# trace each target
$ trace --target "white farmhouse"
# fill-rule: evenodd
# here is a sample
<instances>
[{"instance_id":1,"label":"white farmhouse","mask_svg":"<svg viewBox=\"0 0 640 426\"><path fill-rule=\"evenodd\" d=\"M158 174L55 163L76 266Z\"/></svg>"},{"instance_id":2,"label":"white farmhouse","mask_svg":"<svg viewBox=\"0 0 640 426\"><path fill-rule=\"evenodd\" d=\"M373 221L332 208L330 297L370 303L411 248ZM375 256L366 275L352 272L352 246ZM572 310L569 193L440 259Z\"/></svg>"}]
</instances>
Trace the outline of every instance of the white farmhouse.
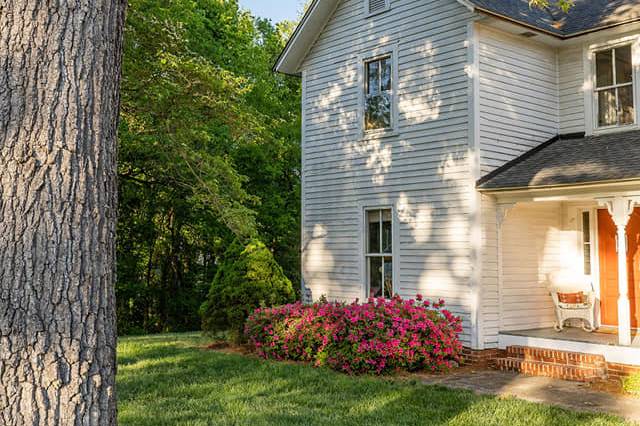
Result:
<instances>
[{"instance_id":1,"label":"white farmhouse","mask_svg":"<svg viewBox=\"0 0 640 426\"><path fill-rule=\"evenodd\" d=\"M463 341L470 354L496 357L503 368L584 380L640 368L640 268L640 0L578 0L568 14L554 8L531 8L527 0L314 0L277 62L276 71L302 76L303 141L303 284L306 295L349 301L396 294L409 299L419 293L434 299L442 298L464 321ZM554 331L560 314L587 321L568 320L565 330ZM581 366L570 366L579 354L589 354ZM545 351L553 354L552 365L541 354Z\"/></svg>"}]
</instances>

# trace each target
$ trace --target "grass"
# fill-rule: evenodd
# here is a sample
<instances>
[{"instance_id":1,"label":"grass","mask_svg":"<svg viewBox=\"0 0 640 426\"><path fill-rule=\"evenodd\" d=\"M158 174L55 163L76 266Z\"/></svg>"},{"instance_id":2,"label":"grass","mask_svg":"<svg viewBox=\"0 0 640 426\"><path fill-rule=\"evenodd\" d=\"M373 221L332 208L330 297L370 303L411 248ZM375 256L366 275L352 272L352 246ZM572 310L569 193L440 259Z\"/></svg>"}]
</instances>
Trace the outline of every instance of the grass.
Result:
<instances>
[{"instance_id":1,"label":"grass","mask_svg":"<svg viewBox=\"0 0 640 426\"><path fill-rule=\"evenodd\" d=\"M119 366L118 374L119 424L124 425L352 425L525 425L610 425L625 424L620 420L610 416L579 413L513 399L501 399L433 386L425 386L416 381L393 378L351 377L328 370L287 363L270 362L234 354L228 354L201 349L210 341L197 333L121 338L118 346Z\"/></svg>"},{"instance_id":2,"label":"grass","mask_svg":"<svg viewBox=\"0 0 640 426\"><path fill-rule=\"evenodd\" d=\"M625 392L634 396L640 396L640 374L633 374L623 380L623 387Z\"/></svg>"}]
</instances>

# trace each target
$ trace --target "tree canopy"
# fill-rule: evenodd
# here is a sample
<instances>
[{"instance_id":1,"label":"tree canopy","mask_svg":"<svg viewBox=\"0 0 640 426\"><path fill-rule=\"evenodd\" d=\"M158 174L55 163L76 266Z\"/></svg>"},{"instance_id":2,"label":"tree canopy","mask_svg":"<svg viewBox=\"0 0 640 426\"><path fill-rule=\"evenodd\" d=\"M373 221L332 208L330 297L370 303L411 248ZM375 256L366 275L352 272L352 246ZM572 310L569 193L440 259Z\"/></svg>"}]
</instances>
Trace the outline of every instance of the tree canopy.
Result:
<instances>
[{"instance_id":1,"label":"tree canopy","mask_svg":"<svg viewBox=\"0 0 640 426\"><path fill-rule=\"evenodd\" d=\"M205 298L216 270L217 261L234 238L258 238L271 250L287 276L299 287L299 194L300 84L298 79L272 73L271 67L294 26L290 23L273 24L269 21L255 18L240 9L236 0L130 0L125 35L119 157L120 202L118 234L118 282L117 286L119 330L125 333L187 330L199 327L198 307Z\"/></svg>"}]
</instances>

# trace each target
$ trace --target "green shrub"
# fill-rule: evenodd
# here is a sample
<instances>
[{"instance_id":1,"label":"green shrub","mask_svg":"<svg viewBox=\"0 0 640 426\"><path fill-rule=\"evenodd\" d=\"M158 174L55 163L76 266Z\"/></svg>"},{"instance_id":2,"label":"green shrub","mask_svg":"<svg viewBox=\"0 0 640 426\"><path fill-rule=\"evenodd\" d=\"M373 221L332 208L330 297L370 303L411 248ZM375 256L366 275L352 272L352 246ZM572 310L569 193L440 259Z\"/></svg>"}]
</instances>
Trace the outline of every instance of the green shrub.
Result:
<instances>
[{"instance_id":1,"label":"green shrub","mask_svg":"<svg viewBox=\"0 0 640 426\"><path fill-rule=\"evenodd\" d=\"M274 259L272 254L262 242L254 239L245 245L236 240L227 250L211 286L207 299L201 308L203 330L211 334L228 331L234 339L239 340L243 338L243 331L245 322L249 315L258 307L268 307L290 303L295 300L295 293L291 282L284 274L282 269Z\"/></svg>"},{"instance_id":2,"label":"green shrub","mask_svg":"<svg viewBox=\"0 0 640 426\"><path fill-rule=\"evenodd\" d=\"M626 393L631 394L635 396L640 396L640 372L627 377L623 381L623 387Z\"/></svg>"}]
</instances>

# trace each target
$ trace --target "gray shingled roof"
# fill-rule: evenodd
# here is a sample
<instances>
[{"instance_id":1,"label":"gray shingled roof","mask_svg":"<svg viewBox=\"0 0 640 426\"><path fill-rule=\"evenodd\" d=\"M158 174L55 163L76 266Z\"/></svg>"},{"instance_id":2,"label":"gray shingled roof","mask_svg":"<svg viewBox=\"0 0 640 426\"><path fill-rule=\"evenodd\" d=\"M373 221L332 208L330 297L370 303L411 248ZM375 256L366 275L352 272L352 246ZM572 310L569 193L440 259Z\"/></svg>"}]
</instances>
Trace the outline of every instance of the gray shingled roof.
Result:
<instances>
[{"instance_id":1,"label":"gray shingled roof","mask_svg":"<svg viewBox=\"0 0 640 426\"><path fill-rule=\"evenodd\" d=\"M640 179L640 130L587 137L567 136L552 139L490 173L478 181L478 190L491 190L578 184L635 179Z\"/></svg>"},{"instance_id":2,"label":"gray shingled roof","mask_svg":"<svg viewBox=\"0 0 640 426\"><path fill-rule=\"evenodd\" d=\"M470 0L475 6L489 13L496 14L562 37L569 37L583 32L620 24L640 19L640 0L575 0L575 5L567 14L555 7L551 7L544 9L529 7L529 0Z\"/></svg>"}]
</instances>

